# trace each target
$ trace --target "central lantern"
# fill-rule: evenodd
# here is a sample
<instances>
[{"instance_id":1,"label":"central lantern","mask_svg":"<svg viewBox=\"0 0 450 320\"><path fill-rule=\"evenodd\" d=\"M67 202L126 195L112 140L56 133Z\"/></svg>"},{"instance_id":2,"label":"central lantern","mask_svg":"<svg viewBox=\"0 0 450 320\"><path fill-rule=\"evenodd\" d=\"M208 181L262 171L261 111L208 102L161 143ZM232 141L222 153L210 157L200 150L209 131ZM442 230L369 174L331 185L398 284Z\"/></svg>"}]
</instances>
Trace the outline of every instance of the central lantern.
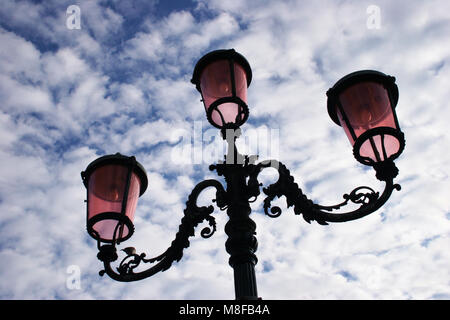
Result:
<instances>
[{"instance_id":1,"label":"central lantern","mask_svg":"<svg viewBox=\"0 0 450 320\"><path fill-rule=\"evenodd\" d=\"M195 66L191 82L196 85L197 90L201 93L207 116L208 121L217 128L222 129L234 129L240 127L248 118L249 112L247 104L247 89L250 84L252 76L252 72L248 61L240 54L233 49L228 50L218 50L210 52L201 58Z\"/></svg>"}]
</instances>

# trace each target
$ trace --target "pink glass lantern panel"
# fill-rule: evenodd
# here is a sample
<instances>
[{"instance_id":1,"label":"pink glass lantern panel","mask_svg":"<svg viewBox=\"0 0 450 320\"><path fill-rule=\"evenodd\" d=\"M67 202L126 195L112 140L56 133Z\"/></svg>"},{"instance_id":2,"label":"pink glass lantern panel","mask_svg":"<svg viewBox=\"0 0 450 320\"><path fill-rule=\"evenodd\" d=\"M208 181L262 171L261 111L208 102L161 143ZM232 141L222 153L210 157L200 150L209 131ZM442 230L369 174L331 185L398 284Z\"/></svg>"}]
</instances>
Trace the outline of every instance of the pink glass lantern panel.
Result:
<instances>
[{"instance_id":1,"label":"pink glass lantern panel","mask_svg":"<svg viewBox=\"0 0 450 320\"><path fill-rule=\"evenodd\" d=\"M247 78L246 73L244 69L240 64L234 63L234 72L236 89L236 93L237 97L238 97L246 103L247 103Z\"/></svg>"},{"instance_id":2,"label":"pink glass lantern panel","mask_svg":"<svg viewBox=\"0 0 450 320\"><path fill-rule=\"evenodd\" d=\"M128 168L122 165L115 164L102 166L96 169L91 175L89 179L88 208L88 220L99 214L106 212L121 214L123 201L127 179L128 172ZM97 222L93 225L93 229L98 233L101 239L110 240L114 239L114 230L116 230L116 239L119 240L126 237L130 231L126 225L116 228L119 220L111 219L105 219ZM125 214L131 221L133 221L139 195L140 187L140 180L136 174L132 172L127 200L127 204Z\"/></svg>"},{"instance_id":3,"label":"pink glass lantern panel","mask_svg":"<svg viewBox=\"0 0 450 320\"><path fill-rule=\"evenodd\" d=\"M233 97L233 91L231 78L230 65L229 60L219 60L212 63L205 67L201 75L200 84L206 112L213 102L221 98L229 97ZM235 123L241 107L236 102L226 102L219 105L212 113L212 121L220 127L227 123ZM238 64L234 63L234 71L236 94L243 102L247 103L247 83L246 74L243 68ZM241 120L245 119L242 112Z\"/></svg>"},{"instance_id":4,"label":"pink glass lantern panel","mask_svg":"<svg viewBox=\"0 0 450 320\"><path fill-rule=\"evenodd\" d=\"M352 128L356 138L368 130L380 127L387 127L396 128L394 117L387 90L381 84L374 82L362 82L349 87L344 90L339 96L340 101L344 112ZM375 161L382 161L399 151L400 145L399 141L392 135L376 135L371 139L366 140L361 146L360 151L360 156L370 158ZM355 141L338 107L337 114L340 122L351 144L354 145ZM379 155L379 159L377 159L375 149ZM384 153L382 143L384 144Z\"/></svg>"}]
</instances>

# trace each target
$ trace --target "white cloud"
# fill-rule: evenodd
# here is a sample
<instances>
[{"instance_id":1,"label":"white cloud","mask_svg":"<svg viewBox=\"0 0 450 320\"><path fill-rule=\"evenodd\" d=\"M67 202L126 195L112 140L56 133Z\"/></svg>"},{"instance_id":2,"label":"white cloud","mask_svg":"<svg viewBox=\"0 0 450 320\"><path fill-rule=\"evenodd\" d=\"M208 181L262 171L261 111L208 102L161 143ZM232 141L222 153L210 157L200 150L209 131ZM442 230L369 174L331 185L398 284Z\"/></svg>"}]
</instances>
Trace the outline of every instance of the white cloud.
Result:
<instances>
[{"instance_id":1,"label":"white cloud","mask_svg":"<svg viewBox=\"0 0 450 320\"><path fill-rule=\"evenodd\" d=\"M3 45L0 51L0 66L2 73L10 73L18 76L23 72L29 78L36 81L40 75L39 65L40 53L34 46L33 44L17 36L13 33L0 29L0 40Z\"/></svg>"},{"instance_id":2,"label":"white cloud","mask_svg":"<svg viewBox=\"0 0 450 320\"><path fill-rule=\"evenodd\" d=\"M49 111L52 105L51 96L45 88L41 88L30 85L20 83L20 82L2 75L0 80L2 83L2 87L0 92L0 96L4 104L14 106L16 107L18 112L25 110L29 112L42 112Z\"/></svg>"},{"instance_id":3,"label":"white cloud","mask_svg":"<svg viewBox=\"0 0 450 320\"><path fill-rule=\"evenodd\" d=\"M89 70L89 68L85 62L72 50L68 48L64 48L53 54L46 54L43 58L42 65L43 63L43 69L46 74L46 79L49 85L50 86L55 87L73 85L79 82Z\"/></svg>"},{"instance_id":4,"label":"white cloud","mask_svg":"<svg viewBox=\"0 0 450 320\"><path fill-rule=\"evenodd\" d=\"M184 33L192 31L195 26L195 20L191 13L187 11L177 11L170 14L164 21L165 28L163 28L167 33L167 34L176 36Z\"/></svg>"}]
</instances>

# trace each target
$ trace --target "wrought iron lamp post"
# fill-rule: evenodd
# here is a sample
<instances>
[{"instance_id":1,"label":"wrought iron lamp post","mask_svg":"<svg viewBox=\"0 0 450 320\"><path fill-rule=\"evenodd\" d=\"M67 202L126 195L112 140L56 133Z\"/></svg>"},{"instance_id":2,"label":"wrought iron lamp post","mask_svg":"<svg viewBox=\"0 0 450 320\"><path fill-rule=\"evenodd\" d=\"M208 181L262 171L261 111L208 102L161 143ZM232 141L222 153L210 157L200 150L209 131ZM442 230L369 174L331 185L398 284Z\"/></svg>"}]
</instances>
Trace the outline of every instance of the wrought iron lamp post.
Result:
<instances>
[{"instance_id":1,"label":"wrought iron lamp post","mask_svg":"<svg viewBox=\"0 0 450 320\"><path fill-rule=\"evenodd\" d=\"M233 49L212 51L199 60L194 70L192 82L201 94L209 123L220 130L229 147L224 161L210 166L210 170L225 178L226 188L218 180L210 179L197 184L188 198L179 229L169 248L157 257L147 258L145 253L138 254L133 247L124 248L126 255L116 268L111 264L118 259L116 246L131 237L134 231L133 219L138 199L146 190L148 183L144 168L134 158L118 154L104 156L92 162L81 174L83 182L87 189L87 232L96 240L99 252L97 258L103 262L104 268L99 275L106 274L115 280L127 282L140 280L170 268L173 262L181 259L185 248L189 247L189 237L194 236L194 229L204 220L210 225L201 230L200 235L204 238L210 238L216 230L216 222L212 215L214 206L197 206L197 199L200 193L207 188L214 187L216 191L214 201L220 210L226 210L229 220L224 227L228 237L225 246L230 256L229 263L234 270L235 294L237 299L258 299L255 273L257 242L255 235L256 223L250 218L251 210L250 203L260 195L261 185L258 180L259 173L266 168L272 167L278 170L278 181L261 190L265 193L264 208L265 214L273 218L280 216L281 208L270 204L277 197L285 196L287 207L294 207L294 213L302 216L309 223L314 220L323 225L333 222L344 222L360 218L376 211L388 200L394 189L400 190L400 186L393 181L398 172L393 160L399 156L405 145L404 136L400 129L395 110L398 99L398 91L394 78L373 70L360 71L347 75L336 83L328 92L328 111L331 119L343 128L353 147L354 156L358 161L375 169L377 179L385 182L385 188L381 194L366 186L359 187L343 196L344 202L330 206L324 206L309 200L296 183L285 165L275 160L256 162L256 156L240 155L235 144L241 126L248 119L247 90L252 78L252 73L249 62ZM360 206L356 209L345 213L333 212L351 202ZM138 272L136 268L148 263L148 269Z\"/></svg>"}]
</instances>

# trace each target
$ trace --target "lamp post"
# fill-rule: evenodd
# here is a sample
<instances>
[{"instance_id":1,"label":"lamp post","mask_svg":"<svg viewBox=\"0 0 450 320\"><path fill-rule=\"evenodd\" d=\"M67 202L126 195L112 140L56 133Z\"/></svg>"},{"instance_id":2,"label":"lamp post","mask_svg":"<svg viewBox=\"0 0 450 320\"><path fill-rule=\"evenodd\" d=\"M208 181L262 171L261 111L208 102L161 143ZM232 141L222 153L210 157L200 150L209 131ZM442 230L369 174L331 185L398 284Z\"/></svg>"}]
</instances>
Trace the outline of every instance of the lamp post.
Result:
<instances>
[{"instance_id":1,"label":"lamp post","mask_svg":"<svg viewBox=\"0 0 450 320\"><path fill-rule=\"evenodd\" d=\"M404 136L400 129L395 110L398 99L398 91L394 78L377 71L368 70L352 73L339 80L328 92L328 111L331 119L343 128L352 146L356 160L375 169L377 179L385 182L384 190L381 194L366 186L358 187L343 196L344 201L333 206L324 206L309 200L296 183L285 165L276 160L257 162L254 156L240 155L234 142L239 137L240 127L248 120L247 90L252 78L252 72L249 64L243 56L232 49L212 51L200 59L194 69L192 80L202 97L208 121L221 132L229 147L223 161L212 165L208 168L224 178L227 186L214 179L204 180L196 185L188 198L179 229L169 248L159 256L148 259L144 253L138 254L133 246L123 249L126 255L115 269L111 264L118 259L116 246L130 238L134 231L133 219L138 199L146 190L148 183L144 168L134 158L118 154L104 156L92 162L81 174L83 182L87 189L87 231L97 242L99 260L103 262L104 269L100 271L100 275L106 274L115 280L125 282L141 280L171 267L172 263L181 259L185 248L189 247L189 237L194 236L194 229L204 220L210 225L201 230L200 235L204 238L210 238L216 230L216 223L213 215L214 206L197 206L197 197L204 190L213 186L216 190L214 202L220 210L226 211L229 219L225 226L225 232L228 237L225 247L230 256L229 263L234 271L235 299L258 299L255 273L257 242L255 235L256 225L250 216L251 212L250 202L254 201L260 194L261 185L258 180L259 173L266 168L273 167L279 172L278 181L262 189L266 197L263 205L265 214L273 218L280 216L281 208L271 205L273 198L285 196L287 207L294 207L294 213L302 216L309 223L314 220L323 225L333 222L343 222L357 219L376 211L387 201L394 189L400 190L400 186L392 181L399 174L393 160L403 151L405 143ZM357 209L343 213L333 212L350 203L360 205ZM141 272L134 269L144 264L150 266Z\"/></svg>"}]
</instances>

